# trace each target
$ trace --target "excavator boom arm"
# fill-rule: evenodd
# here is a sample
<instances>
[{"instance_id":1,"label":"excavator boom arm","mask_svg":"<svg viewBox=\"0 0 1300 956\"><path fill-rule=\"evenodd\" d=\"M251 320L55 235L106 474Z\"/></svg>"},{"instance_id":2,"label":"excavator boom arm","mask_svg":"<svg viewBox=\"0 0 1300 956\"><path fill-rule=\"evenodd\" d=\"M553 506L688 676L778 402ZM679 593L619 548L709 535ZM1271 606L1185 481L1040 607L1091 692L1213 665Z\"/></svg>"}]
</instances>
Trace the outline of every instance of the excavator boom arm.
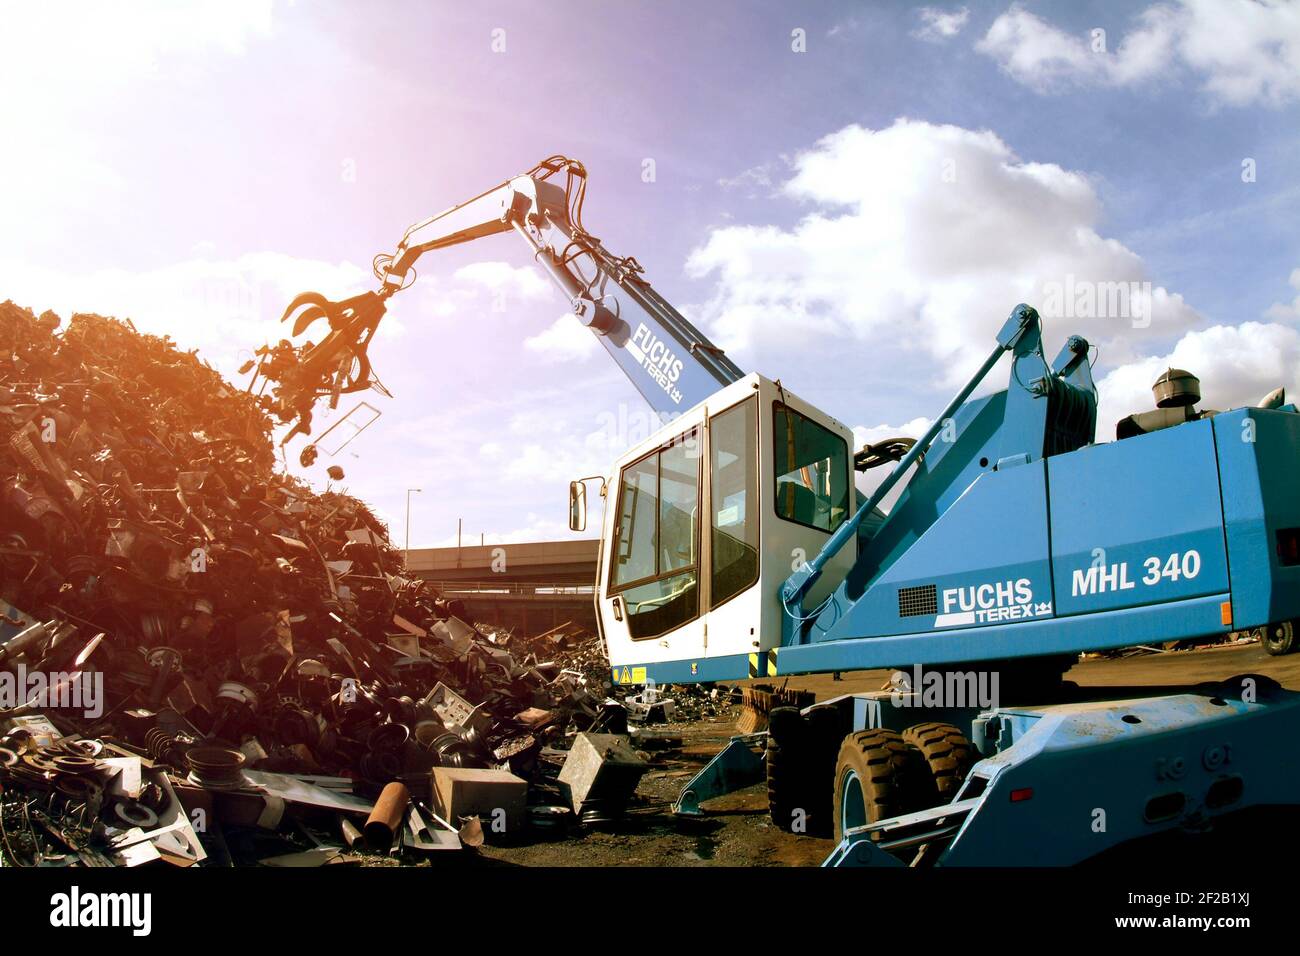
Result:
<instances>
[{"instance_id":1,"label":"excavator boom arm","mask_svg":"<svg viewBox=\"0 0 1300 956\"><path fill-rule=\"evenodd\" d=\"M587 171L578 162L556 155L534 169L410 227L394 253L375 257L375 272L382 288L336 305L310 292L296 298L284 318L302 305L308 306L294 326L295 335L317 318L327 317L332 331L321 344L312 346L277 372L268 349L258 371L279 382L277 397L282 417L290 413L300 416L299 432L309 425L311 403L326 394L336 403L338 394L366 388L371 374L364 350L389 298L415 281L414 263L424 254L511 230L531 247L534 259L566 296L574 315L589 328L657 414L667 420L745 374L649 284L635 258L613 256L580 223Z\"/></svg>"}]
</instances>

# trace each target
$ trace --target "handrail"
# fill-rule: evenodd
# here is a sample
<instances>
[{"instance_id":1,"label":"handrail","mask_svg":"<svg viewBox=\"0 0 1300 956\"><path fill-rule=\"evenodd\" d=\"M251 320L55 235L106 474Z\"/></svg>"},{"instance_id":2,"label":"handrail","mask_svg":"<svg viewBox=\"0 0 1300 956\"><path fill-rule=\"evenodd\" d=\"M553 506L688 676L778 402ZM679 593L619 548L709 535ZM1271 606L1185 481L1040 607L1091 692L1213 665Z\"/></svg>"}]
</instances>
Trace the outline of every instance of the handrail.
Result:
<instances>
[{"instance_id":1,"label":"handrail","mask_svg":"<svg viewBox=\"0 0 1300 956\"><path fill-rule=\"evenodd\" d=\"M570 584L539 582L483 581L458 580L444 581L426 580L427 585L440 593L493 594L524 594L544 596L590 596L595 590L595 584Z\"/></svg>"}]
</instances>

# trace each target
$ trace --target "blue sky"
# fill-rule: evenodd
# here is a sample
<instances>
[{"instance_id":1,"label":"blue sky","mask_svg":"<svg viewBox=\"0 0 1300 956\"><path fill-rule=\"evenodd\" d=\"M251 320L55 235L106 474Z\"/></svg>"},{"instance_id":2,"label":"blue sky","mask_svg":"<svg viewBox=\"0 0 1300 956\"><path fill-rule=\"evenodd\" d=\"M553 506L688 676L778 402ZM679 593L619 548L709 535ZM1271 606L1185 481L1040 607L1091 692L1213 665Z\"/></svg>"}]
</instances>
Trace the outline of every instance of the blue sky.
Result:
<instances>
[{"instance_id":1,"label":"blue sky","mask_svg":"<svg viewBox=\"0 0 1300 956\"><path fill-rule=\"evenodd\" d=\"M1135 283L1143 304L1122 315L1045 316L1049 351L1079 330L1099 345L1103 440L1119 415L1149 406L1149 383L1170 362L1194 367L1214 408L1250 401L1277 385L1300 386L1300 4L1251 2L906 4L902 3L270 3L2 6L0 106L10 142L0 159L0 295L32 307L117 313L194 348L229 375L269 335L290 296L309 287L335 298L371 287L370 256L393 248L407 226L561 152L584 161L591 176L584 222L614 253L637 256L658 289L714 337L743 368L769 374L868 436L920 429L987 349L1002 318L1021 298L1039 305L1055 284ZM384 416L343 452L305 472L319 483L326 463L344 466L346 489L376 505L401 539L406 488L424 489L412 502L412 544L447 543L463 517L467 536L497 541L563 536L565 482L597 470L650 426L638 395L574 320L513 235L424 257L417 286L395 299L370 354L393 399L369 398Z\"/></svg>"}]
</instances>

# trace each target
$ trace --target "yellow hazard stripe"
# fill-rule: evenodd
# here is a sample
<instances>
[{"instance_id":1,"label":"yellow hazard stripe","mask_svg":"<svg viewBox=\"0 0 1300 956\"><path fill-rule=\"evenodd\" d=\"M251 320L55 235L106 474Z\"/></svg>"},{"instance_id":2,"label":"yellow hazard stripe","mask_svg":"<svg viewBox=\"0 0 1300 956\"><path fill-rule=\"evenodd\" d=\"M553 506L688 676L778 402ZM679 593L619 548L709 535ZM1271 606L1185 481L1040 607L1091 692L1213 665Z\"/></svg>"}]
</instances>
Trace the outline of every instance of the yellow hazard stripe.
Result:
<instances>
[{"instance_id":1,"label":"yellow hazard stripe","mask_svg":"<svg viewBox=\"0 0 1300 956\"><path fill-rule=\"evenodd\" d=\"M766 676L770 677L777 676L778 671L777 662L777 651L773 649L762 653L752 653L748 655L748 673L750 678L755 678L761 676Z\"/></svg>"}]
</instances>

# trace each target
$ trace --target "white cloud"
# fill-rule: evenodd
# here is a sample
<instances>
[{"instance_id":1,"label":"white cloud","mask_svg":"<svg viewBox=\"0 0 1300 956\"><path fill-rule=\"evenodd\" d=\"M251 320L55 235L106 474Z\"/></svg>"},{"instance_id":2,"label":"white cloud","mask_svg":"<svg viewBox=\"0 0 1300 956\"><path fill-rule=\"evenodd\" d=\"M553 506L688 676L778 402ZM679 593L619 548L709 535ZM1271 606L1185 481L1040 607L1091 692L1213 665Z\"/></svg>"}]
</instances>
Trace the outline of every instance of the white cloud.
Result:
<instances>
[{"instance_id":1,"label":"white cloud","mask_svg":"<svg viewBox=\"0 0 1300 956\"><path fill-rule=\"evenodd\" d=\"M173 56L183 58L211 48L236 56L245 52L251 41L271 34L273 0L198 0L182 5L165 0L136 0L126 5L109 5L91 1L32 4L19 0L0 0L0 15L6 27L0 38L0 78L23 78L29 83L56 84L68 91L88 82L92 87L124 77L150 74L159 68L161 60ZM49 42L57 38L58 56L51 56ZM23 89L11 90L6 82L6 94L23 95Z\"/></svg>"},{"instance_id":2,"label":"white cloud","mask_svg":"<svg viewBox=\"0 0 1300 956\"><path fill-rule=\"evenodd\" d=\"M1100 23L1086 34L1068 33L1016 4L996 19L975 48L995 59L1007 74L1040 93L1072 86L1126 86L1150 82L1182 72L1195 76L1211 103L1241 106L1259 103L1277 107L1300 98L1300 5L1286 0L1182 0L1177 5L1155 4L1138 13L1136 26L1115 46L1109 29L1102 44L1093 31L1107 29Z\"/></svg>"},{"instance_id":3,"label":"white cloud","mask_svg":"<svg viewBox=\"0 0 1300 956\"><path fill-rule=\"evenodd\" d=\"M843 21L837 22L826 33L826 37L834 39L842 39L847 38L856 34L863 28L864 22L861 17L852 16Z\"/></svg>"},{"instance_id":4,"label":"white cloud","mask_svg":"<svg viewBox=\"0 0 1300 956\"><path fill-rule=\"evenodd\" d=\"M954 11L947 11L933 7L923 7L918 12L921 23L913 35L921 39L933 42L939 42L956 36L964 27L969 19L969 8L962 7Z\"/></svg>"},{"instance_id":5,"label":"white cloud","mask_svg":"<svg viewBox=\"0 0 1300 956\"><path fill-rule=\"evenodd\" d=\"M762 164L743 170L732 177L725 177L717 179L717 185L724 189L745 189L749 195L753 195L760 191L765 191L770 189L772 185L772 174L770 164Z\"/></svg>"},{"instance_id":6,"label":"white cloud","mask_svg":"<svg viewBox=\"0 0 1300 956\"><path fill-rule=\"evenodd\" d=\"M860 450L863 446L896 437L907 437L919 439L931 425L931 419L924 417L917 417L908 422L897 426L886 424L871 426L854 426L853 431L855 442L855 449Z\"/></svg>"},{"instance_id":7,"label":"white cloud","mask_svg":"<svg viewBox=\"0 0 1300 956\"><path fill-rule=\"evenodd\" d=\"M1178 10L1165 6L1152 6L1138 15L1138 26L1123 37L1118 48L1113 55L1102 55L1109 68L1111 82L1122 85L1138 83L1154 79L1170 69L1178 53L1179 38L1184 29ZM1099 56L1089 49L1090 55Z\"/></svg>"},{"instance_id":8,"label":"white cloud","mask_svg":"<svg viewBox=\"0 0 1300 956\"><path fill-rule=\"evenodd\" d=\"M585 428L580 417L557 414L557 403L514 412L504 423L498 425L493 439L480 445L477 456L489 466L504 488L532 487L566 488L569 481L594 474L603 474L615 458L627 448L625 437L613 426L614 416L588 416Z\"/></svg>"},{"instance_id":9,"label":"white cloud","mask_svg":"<svg viewBox=\"0 0 1300 956\"><path fill-rule=\"evenodd\" d=\"M453 278L484 289L495 294L516 295L526 299L533 299L555 294L555 288L530 266L515 267L504 261L482 261L466 265L454 271Z\"/></svg>"},{"instance_id":10,"label":"white cloud","mask_svg":"<svg viewBox=\"0 0 1300 956\"><path fill-rule=\"evenodd\" d=\"M1218 100L1238 106L1258 102L1276 106L1300 98L1300 4L1282 0L1183 0L1187 16L1178 51L1190 67L1202 73L1206 90Z\"/></svg>"},{"instance_id":11,"label":"white cloud","mask_svg":"<svg viewBox=\"0 0 1300 956\"><path fill-rule=\"evenodd\" d=\"M932 420L924 417L918 417L901 425L854 426L853 430L854 438L854 452L859 451L866 445L897 437L920 438L932 424ZM857 489L869 498L896 467L891 462L856 474L855 481ZM887 513L892 510L916 470L914 466L904 477L876 506Z\"/></svg>"},{"instance_id":12,"label":"white cloud","mask_svg":"<svg viewBox=\"0 0 1300 956\"><path fill-rule=\"evenodd\" d=\"M26 3L21 0L0 0L0 115L12 140L0 153L0 205L9 221L34 223L62 216L75 222L82 203L123 192L123 177L104 156L114 153L93 130L104 125L105 117L123 109L125 88L138 84L172 83L179 76L199 73L206 51L237 57L272 32L272 0L204 0L183 4L160 0L139 0L124 5L89 2Z\"/></svg>"},{"instance_id":13,"label":"white cloud","mask_svg":"<svg viewBox=\"0 0 1300 956\"><path fill-rule=\"evenodd\" d=\"M1107 61L1103 54L1092 52L1082 37L1066 33L1019 6L1014 6L994 21L986 35L976 45L975 49L996 59L1004 71L1020 82L1042 91L1049 90L1065 78L1081 83L1087 80L1100 81L1107 73Z\"/></svg>"},{"instance_id":14,"label":"white cloud","mask_svg":"<svg viewBox=\"0 0 1300 956\"><path fill-rule=\"evenodd\" d=\"M1112 362L1141 356L1144 341L1180 334L1199 319L1180 297L1158 287L1144 288L1149 279L1139 255L1096 232L1101 203L1086 175L1054 165L1021 161L995 133L900 119L888 129L874 130L852 125L826 137L794 161L795 175L782 186L785 193L816 208L791 228L741 224L716 229L688 259L687 271L695 277L717 277L715 293L700 309L700 320L727 351L749 348L770 356L788 355L791 334L807 340L836 336L857 338L867 355L876 347L917 350L932 359L940 384L964 380L991 346L993 335L1016 302L1043 303L1052 288L1066 284L1140 283L1140 301L1156 304L1150 323L1109 313L1077 318L1046 318L1049 351L1053 352L1070 332L1101 345Z\"/></svg>"},{"instance_id":15,"label":"white cloud","mask_svg":"<svg viewBox=\"0 0 1300 956\"><path fill-rule=\"evenodd\" d=\"M1255 404L1276 386L1286 386L1289 398L1295 399L1300 379L1300 329L1277 323L1245 322L1238 326L1219 325L1185 334L1168 354L1144 358L1113 369L1098 381L1100 400L1097 435L1099 441L1113 440L1115 424L1127 415L1155 408L1151 387L1160 374L1172 367L1189 370L1201 380L1202 408L1225 410Z\"/></svg>"},{"instance_id":16,"label":"white cloud","mask_svg":"<svg viewBox=\"0 0 1300 956\"><path fill-rule=\"evenodd\" d=\"M573 315L565 313L544 330L523 340L525 349L538 354L544 361L559 362L585 359L600 351L600 346L592 332Z\"/></svg>"},{"instance_id":17,"label":"white cloud","mask_svg":"<svg viewBox=\"0 0 1300 956\"><path fill-rule=\"evenodd\" d=\"M1285 322L1295 322L1300 321L1300 267L1290 273L1289 281L1290 285L1297 290L1297 294L1291 303L1275 303L1265 313L1266 317Z\"/></svg>"}]
</instances>

